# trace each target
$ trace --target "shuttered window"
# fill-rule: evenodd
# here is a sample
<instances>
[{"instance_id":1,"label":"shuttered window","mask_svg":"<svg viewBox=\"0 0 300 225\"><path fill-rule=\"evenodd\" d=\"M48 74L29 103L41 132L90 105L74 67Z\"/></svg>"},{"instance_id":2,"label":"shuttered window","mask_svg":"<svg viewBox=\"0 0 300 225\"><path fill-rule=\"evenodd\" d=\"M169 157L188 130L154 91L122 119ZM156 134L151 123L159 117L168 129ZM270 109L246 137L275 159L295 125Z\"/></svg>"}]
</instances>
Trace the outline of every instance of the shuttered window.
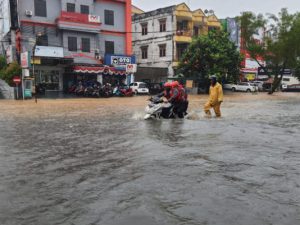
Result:
<instances>
[{"instance_id":1,"label":"shuttered window","mask_svg":"<svg viewBox=\"0 0 300 225\"><path fill-rule=\"evenodd\" d=\"M115 51L114 46L114 42L112 41L105 41L105 54L116 54L114 53Z\"/></svg>"},{"instance_id":2,"label":"shuttered window","mask_svg":"<svg viewBox=\"0 0 300 225\"><path fill-rule=\"evenodd\" d=\"M84 14L89 14L89 6L85 5L81 5L81 13Z\"/></svg>"},{"instance_id":3,"label":"shuttered window","mask_svg":"<svg viewBox=\"0 0 300 225\"><path fill-rule=\"evenodd\" d=\"M76 53L77 49L77 37L68 37L68 50L71 51L75 51Z\"/></svg>"},{"instance_id":4,"label":"shuttered window","mask_svg":"<svg viewBox=\"0 0 300 225\"><path fill-rule=\"evenodd\" d=\"M114 25L114 11L110 10L105 10L105 24L108 25Z\"/></svg>"},{"instance_id":5,"label":"shuttered window","mask_svg":"<svg viewBox=\"0 0 300 225\"><path fill-rule=\"evenodd\" d=\"M73 3L67 3L67 12L75 12L75 4Z\"/></svg>"},{"instance_id":6,"label":"shuttered window","mask_svg":"<svg viewBox=\"0 0 300 225\"><path fill-rule=\"evenodd\" d=\"M47 7L46 0L34 0L35 16L42 17L47 17Z\"/></svg>"},{"instance_id":7,"label":"shuttered window","mask_svg":"<svg viewBox=\"0 0 300 225\"><path fill-rule=\"evenodd\" d=\"M88 38L82 38L82 52L90 52L90 39Z\"/></svg>"}]
</instances>

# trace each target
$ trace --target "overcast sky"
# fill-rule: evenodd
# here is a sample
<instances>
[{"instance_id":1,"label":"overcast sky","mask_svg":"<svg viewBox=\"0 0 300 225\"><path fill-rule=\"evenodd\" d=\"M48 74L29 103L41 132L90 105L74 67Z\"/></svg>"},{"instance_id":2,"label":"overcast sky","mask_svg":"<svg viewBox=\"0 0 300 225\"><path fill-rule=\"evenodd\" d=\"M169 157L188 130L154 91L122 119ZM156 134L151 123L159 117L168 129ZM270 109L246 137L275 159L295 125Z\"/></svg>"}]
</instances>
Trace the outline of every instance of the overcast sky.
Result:
<instances>
[{"instance_id":1,"label":"overcast sky","mask_svg":"<svg viewBox=\"0 0 300 225\"><path fill-rule=\"evenodd\" d=\"M214 10L218 18L234 17L240 15L240 12L245 11L252 11L258 13L273 13L277 14L281 8L288 8L289 11L292 12L300 11L300 0L185 0L185 1L193 11L194 10L200 8L204 10L206 9L210 9ZM132 0L133 4L145 11L150 11L155 9L173 5L178 4L184 2L184 0Z\"/></svg>"}]
</instances>

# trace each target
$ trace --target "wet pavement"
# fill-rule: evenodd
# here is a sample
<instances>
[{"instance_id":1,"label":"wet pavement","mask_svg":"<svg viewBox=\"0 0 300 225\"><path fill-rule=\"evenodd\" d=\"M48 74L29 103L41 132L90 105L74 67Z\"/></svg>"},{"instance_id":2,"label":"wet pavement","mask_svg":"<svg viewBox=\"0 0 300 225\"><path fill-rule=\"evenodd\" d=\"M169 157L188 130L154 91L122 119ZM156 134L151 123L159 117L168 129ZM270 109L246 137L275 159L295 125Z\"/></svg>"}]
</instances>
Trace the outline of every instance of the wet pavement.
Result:
<instances>
[{"instance_id":1,"label":"wet pavement","mask_svg":"<svg viewBox=\"0 0 300 225\"><path fill-rule=\"evenodd\" d=\"M43 100L37 104L17 102L0 102L0 225L53 225L57 224L70 225L243 225L295 225L300 223L300 95L292 95L286 97L266 96L262 94L255 96L249 95L245 98L238 94L224 98L223 119L205 119L200 111L206 96L192 97L190 119L182 120L146 121L142 119L146 96L129 99L61 100Z\"/></svg>"}]
</instances>

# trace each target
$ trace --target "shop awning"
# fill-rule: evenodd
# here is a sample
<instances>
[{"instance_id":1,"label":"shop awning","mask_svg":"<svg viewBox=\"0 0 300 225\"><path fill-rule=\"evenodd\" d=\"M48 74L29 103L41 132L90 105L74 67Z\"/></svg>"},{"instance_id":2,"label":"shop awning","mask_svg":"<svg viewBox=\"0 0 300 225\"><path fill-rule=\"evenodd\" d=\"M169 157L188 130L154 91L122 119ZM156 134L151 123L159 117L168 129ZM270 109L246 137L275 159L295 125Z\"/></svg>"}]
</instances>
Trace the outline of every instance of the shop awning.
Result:
<instances>
[{"instance_id":1,"label":"shop awning","mask_svg":"<svg viewBox=\"0 0 300 225\"><path fill-rule=\"evenodd\" d=\"M125 70L121 70L114 67L103 66L99 67L93 66L74 66L73 68L73 72L77 73L94 74L98 74L117 75L126 75Z\"/></svg>"}]
</instances>

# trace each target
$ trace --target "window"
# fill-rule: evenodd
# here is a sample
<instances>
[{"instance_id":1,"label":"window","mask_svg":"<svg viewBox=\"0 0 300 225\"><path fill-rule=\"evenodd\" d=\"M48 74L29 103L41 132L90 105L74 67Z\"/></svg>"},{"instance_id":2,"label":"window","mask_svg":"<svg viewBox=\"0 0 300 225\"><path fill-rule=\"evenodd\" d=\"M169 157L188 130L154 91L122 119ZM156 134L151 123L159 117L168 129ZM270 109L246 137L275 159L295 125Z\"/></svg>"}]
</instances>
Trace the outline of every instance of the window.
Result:
<instances>
[{"instance_id":1,"label":"window","mask_svg":"<svg viewBox=\"0 0 300 225\"><path fill-rule=\"evenodd\" d=\"M37 37L36 45L41 46L48 46L48 36L47 35L43 35L39 37Z\"/></svg>"},{"instance_id":2,"label":"window","mask_svg":"<svg viewBox=\"0 0 300 225\"><path fill-rule=\"evenodd\" d=\"M82 52L90 52L90 39L88 38L82 38Z\"/></svg>"},{"instance_id":3,"label":"window","mask_svg":"<svg viewBox=\"0 0 300 225\"><path fill-rule=\"evenodd\" d=\"M105 10L105 24L108 25L114 25L114 11L110 10Z\"/></svg>"},{"instance_id":4,"label":"window","mask_svg":"<svg viewBox=\"0 0 300 225\"><path fill-rule=\"evenodd\" d=\"M89 6L85 5L81 5L80 8L81 6L81 13L84 14L89 14Z\"/></svg>"},{"instance_id":5,"label":"window","mask_svg":"<svg viewBox=\"0 0 300 225\"><path fill-rule=\"evenodd\" d=\"M46 0L34 0L35 14L35 16L43 17L47 17L47 9Z\"/></svg>"},{"instance_id":6,"label":"window","mask_svg":"<svg viewBox=\"0 0 300 225\"><path fill-rule=\"evenodd\" d=\"M71 51L75 51L76 53L77 49L77 37L68 37L68 50Z\"/></svg>"},{"instance_id":7,"label":"window","mask_svg":"<svg viewBox=\"0 0 300 225\"><path fill-rule=\"evenodd\" d=\"M159 45L159 53L160 57L166 57L166 44L162 44L164 45Z\"/></svg>"},{"instance_id":8,"label":"window","mask_svg":"<svg viewBox=\"0 0 300 225\"><path fill-rule=\"evenodd\" d=\"M142 59L147 59L148 57L148 46L143 46L145 47L141 47L142 57Z\"/></svg>"},{"instance_id":9,"label":"window","mask_svg":"<svg viewBox=\"0 0 300 225\"><path fill-rule=\"evenodd\" d=\"M199 36L199 27L198 26L194 26L194 36Z\"/></svg>"},{"instance_id":10,"label":"window","mask_svg":"<svg viewBox=\"0 0 300 225\"><path fill-rule=\"evenodd\" d=\"M290 80L290 78L283 78L283 81L289 82Z\"/></svg>"},{"instance_id":11,"label":"window","mask_svg":"<svg viewBox=\"0 0 300 225\"><path fill-rule=\"evenodd\" d=\"M73 3L67 3L67 12L75 12L75 4Z\"/></svg>"},{"instance_id":12,"label":"window","mask_svg":"<svg viewBox=\"0 0 300 225\"><path fill-rule=\"evenodd\" d=\"M159 21L160 23L160 32L166 32L166 19L161 20Z\"/></svg>"},{"instance_id":13,"label":"window","mask_svg":"<svg viewBox=\"0 0 300 225\"><path fill-rule=\"evenodd\" d=\"M114 54L115 50L114 49L114 42L112 41L105 41L105 54Z\"/></svg>"},{"instance_id":14,"label":"window","mask_svg":"<svg viewBox=\"0 0 300 225\"><path fill-rule=\"evenodd\" d=\"M142 28L142 34L143 36L148 34L148 24L147 23L145 24L141 24Z\"/></svg>"}]
</instances>

